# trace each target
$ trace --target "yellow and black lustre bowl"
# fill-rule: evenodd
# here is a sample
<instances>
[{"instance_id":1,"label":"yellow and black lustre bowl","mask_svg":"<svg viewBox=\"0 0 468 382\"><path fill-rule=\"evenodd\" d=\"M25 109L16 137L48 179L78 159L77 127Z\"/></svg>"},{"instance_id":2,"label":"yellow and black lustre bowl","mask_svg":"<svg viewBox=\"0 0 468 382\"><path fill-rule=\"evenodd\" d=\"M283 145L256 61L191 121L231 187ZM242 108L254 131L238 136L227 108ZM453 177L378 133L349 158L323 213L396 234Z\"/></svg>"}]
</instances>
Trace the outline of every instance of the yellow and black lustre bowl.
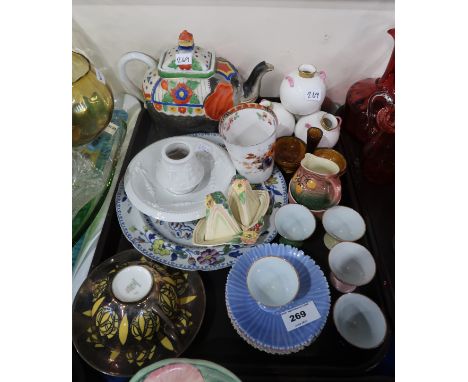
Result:
<instances>
[{"instance_id":1,"label":"yellow and black lustre bowl","mask_svg":"<svg viewBox=\"0 0 468 382\"><path fill-rule=\"evenodd\" d=\"M161 359L177 357L188 347L196 335L203 319L205 308L205 291L200 277L197 272L188 272L167 267L148 259L135 250L128 250L117 254L94 269L79 289L73 304L73 342L76 349L83 359L93 367L103 373L115 376L131 376L140 369Z\"/></svg>"}]
</instances>

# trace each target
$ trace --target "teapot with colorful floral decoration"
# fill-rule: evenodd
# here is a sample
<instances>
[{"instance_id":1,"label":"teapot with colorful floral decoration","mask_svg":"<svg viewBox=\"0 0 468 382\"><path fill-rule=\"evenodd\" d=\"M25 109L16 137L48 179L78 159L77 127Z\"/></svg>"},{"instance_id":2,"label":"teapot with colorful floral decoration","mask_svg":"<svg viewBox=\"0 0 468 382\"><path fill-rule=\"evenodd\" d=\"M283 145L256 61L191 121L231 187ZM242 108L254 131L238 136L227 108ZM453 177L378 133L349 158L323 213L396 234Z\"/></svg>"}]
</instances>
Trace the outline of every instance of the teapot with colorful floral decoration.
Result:
<instances>
[{"instance_id":1,"label":"teapot with colorful floral decoration","mask_svg":"<svg viewBox=\"0 0 468 382\"><path fill-rule=\"evenodd\" d=\"M178 45L164 52L158 61L144 53L136 52L130 52L122 56L119 62L119 77L128 90L143 102L158 127L168 128L174 135L198 132L216 132L219 119L230 108L242 102L251 102L256 100L259 94L261 80L265 73L273 70L273 66L264 61L255 66L247 80L243 83L237 70L230 62L223 58L217 57L215 53L196 46L192 34L185 30L179 35ZM126 71L126 64L135 59L146 64L147 68L141 87L136 86L128 77Z\"/></svg>"}]
</instances>

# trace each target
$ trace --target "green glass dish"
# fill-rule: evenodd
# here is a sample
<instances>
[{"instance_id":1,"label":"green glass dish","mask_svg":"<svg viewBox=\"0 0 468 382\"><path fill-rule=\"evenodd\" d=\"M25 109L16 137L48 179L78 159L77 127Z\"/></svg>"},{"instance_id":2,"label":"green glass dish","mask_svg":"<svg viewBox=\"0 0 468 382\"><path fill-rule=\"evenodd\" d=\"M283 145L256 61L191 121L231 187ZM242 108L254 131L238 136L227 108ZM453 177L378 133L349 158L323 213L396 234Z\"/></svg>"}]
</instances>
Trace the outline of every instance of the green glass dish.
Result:
<instances>
[{"instance_id":1,"label":"green glass dish","mask_svg":"<svg viewBox=\"0 0 468 382\"><path fill-rule=\"evenodd\" d=\"M78 148L77 148L82 155L91 160L97 169L103 172L105 181L102 191L81 208L75 215L72 220L72 245L75 245L94 219L105 199L110 186L112 182L115 169L119 156L121 146L124 140L126 134L128 115L124 110L114 110L113 116L110 124L100 135L91 142Z\"/></svg>"}]
</instances>

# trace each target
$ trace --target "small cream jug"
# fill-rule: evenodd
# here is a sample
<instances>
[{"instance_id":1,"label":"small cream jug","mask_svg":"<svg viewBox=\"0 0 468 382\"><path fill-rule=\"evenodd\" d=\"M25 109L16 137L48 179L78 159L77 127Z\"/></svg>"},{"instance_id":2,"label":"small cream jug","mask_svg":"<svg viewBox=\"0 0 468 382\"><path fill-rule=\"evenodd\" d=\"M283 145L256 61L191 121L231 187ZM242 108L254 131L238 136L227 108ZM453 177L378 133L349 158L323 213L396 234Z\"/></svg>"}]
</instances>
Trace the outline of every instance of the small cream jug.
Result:
<instances>
[{"instance_id":1,"label":"small cream jug","mask_svg":"<svg viewBox=\"0 0 468 382\"><path fill-rule=\"evenodd\" d=\"M290 203L296 203L304 205L308 208L315 214L319 216L327 209L338 204L341 198L341 183L339 177L339 167L333 162L327 159L319 157L307 152L300 166L292 178L289 185L289 199Z\"/></svg>"},{"instance_id":2,"label":"small cream jug","mask_svg":"<svg viewBox=\"0 0 468 382\"><path fill-rule=\"evenodd\" d=\"M294 135L306 143L307 143L307 130L312 127L322 129L323 135L317 147L322 148L331 148L335 146L339 139L342 120L339 116L335 116L323 111L319 111L313 114L301 117L296 123L294 131Z\"/></svg>"}]
</instances>

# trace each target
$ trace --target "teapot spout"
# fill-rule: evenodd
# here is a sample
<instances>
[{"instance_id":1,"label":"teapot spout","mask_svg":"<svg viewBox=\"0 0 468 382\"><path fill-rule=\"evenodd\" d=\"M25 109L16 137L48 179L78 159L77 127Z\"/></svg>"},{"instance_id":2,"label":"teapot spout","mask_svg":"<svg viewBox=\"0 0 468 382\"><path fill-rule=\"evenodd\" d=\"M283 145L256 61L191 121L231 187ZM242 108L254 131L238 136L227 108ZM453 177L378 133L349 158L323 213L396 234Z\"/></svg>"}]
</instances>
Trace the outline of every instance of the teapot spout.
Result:
<instances>
[{"instance_id":1,"label":"teapot spout","mask_svg":"<svg viewBox=\"0 0 468 382\"><path fill-rule=\"evenodd\" d=\"M264 61L262 61L254 67L246 82L243 85L243 95L241 98L241 102L254 102L258 98L260 91L260 84L263 77L266 73L273 70L274 66Z\"/></svg>"}]
</instances>

